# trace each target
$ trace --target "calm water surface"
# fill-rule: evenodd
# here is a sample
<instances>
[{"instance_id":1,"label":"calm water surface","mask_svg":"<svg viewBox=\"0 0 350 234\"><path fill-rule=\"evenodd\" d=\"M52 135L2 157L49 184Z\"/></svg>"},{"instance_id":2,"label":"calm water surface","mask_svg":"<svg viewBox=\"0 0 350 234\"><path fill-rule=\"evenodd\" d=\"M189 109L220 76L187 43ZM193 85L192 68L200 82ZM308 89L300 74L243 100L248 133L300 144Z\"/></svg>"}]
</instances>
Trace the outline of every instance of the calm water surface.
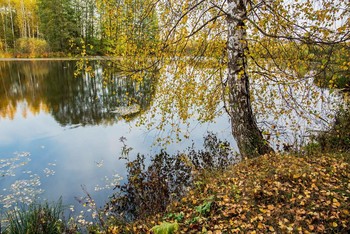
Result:
<instances>
[{"instance_id":1,"label":"calm water surface","mask_svg":"<svg viewBox=\"0 0 350 234\"><path fill-rule=\"evenodd\" d=\"M92 64L92 75L78 73L75 77L76 67L74 61L0 61L0 210L8 208L20 202L29 202L40 199L57 200L61 195L65 204L72 204L79 207L74 197L84 196L81 187L83 184L101 206L112 193L113 185L126 176L124 162L119 160L122 145L119 141L120 136L126 137L128 145L133 147L133 152L147 154L157 152L161 149L153 145L158 133L135 125L140 114L147 113L153 102L154 93L156 89L156 74L150 74L139 82L120 76L117 72L107 68L97 62ZM191 140L200 146L205 132L213 130L222 138L231 139L228 118L224 116L217 119L215 124L198 125L195 120L191 132ZM188 142L168 146L168 152L174 152L187 148L193 142Z\"/></svg>"}]
</instances>

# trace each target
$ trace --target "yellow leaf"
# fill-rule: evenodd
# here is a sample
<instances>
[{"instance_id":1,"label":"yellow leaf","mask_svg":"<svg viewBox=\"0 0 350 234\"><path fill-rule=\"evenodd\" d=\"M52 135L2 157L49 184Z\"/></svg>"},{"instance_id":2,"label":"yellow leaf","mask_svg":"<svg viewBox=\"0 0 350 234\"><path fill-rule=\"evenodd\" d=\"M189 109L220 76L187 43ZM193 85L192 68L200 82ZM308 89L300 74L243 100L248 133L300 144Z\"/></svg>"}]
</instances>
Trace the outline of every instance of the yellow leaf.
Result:
<instances>
[{"instance_id":1,"label":"yellow leaf","mask_svg":"<svg viewBox=\"0 0 350 234\"><path fill-rule=\"evenodd\" d=\"M339 207L340 205L340 204L337 199L334 198L333 201L333 206L335 207Z\"/></svg>"},{"instance_id":2,"label":"yellow leaf","mask_svg":"<svg viewBox=\"0 0 350 234\"><path fill-rule=\"evenodd\" d=\"M274 232L275 231L273 227L271 226L269 226L269 231Z\"/></svg>"},{"instance_id":3,"label":"yellow leaf","mask_svg":"<svg viewBox=\"0 0 350 234\"><path fill-rule=\"evenodd\" d=\"M261 208L260 207L259 211L265 214L267 211L265 209Z\"/></svg>"},{"instance_id":4,"label":"yellow leaf","mask_svg":"<svg viewBox=\"0 0 350 234\"><path fill-rule=\"evenodd\" d=\"M285 226L282 221L279 221L278 223L280 227L285 227Z\"/></svg>"},{"instance_id":5,"label":"yellow leaf","mask_svg":"<svg viewBox=\"0 0 350 234\"><path fill-rule=\"evenodd\" d=\"M339 225L335 222L333 222L332 225L333 227L337 227Z\"/></svg>"},{"instance_id":6,"label":"yellow leaf","mask_svg":"<svg viewBox=\"0 0 350 234\"><path fill-rule=\"evenodd\" d=\"M315 230L314 229L314 226L312 225L310 225L308 226L311 231Z\"/></svg>"}]
</instances>

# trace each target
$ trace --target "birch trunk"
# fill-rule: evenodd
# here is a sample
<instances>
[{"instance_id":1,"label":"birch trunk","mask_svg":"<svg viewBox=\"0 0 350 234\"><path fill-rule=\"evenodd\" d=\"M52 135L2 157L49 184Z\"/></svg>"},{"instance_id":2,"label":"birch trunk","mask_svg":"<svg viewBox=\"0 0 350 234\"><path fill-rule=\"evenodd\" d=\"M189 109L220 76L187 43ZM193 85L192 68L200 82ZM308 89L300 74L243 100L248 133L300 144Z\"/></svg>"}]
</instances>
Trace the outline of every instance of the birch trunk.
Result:
<instances>
[{"instance_id":1,"label":"birch trunk","mask_svg":"<svg viewBox=\"0 0 350 234\"><path fill-rule=\"evenodd\" d=\"M5 13L5 17L3 13L1 13L1 21L3 22L3 26L4 44L5 52L7 52L7 40L6 36L7 38L6 25L6 11ZM1 39L2 39L0 36L0 42L1 44Z\"/></svg>"},{"instance_id":2,"label":"birch trunk","mask_svg":"<svg viewBox=\"0 0 350 234\"><path fill-rule=\"evenodd\" d=\"M252 158L274 151L264 139L261 132L258 127L252 111L250 96L249 78L247 74L247 60L246 56L247 48L245 20L246 14L247 0L228 0L228 14L227 18L228 28L228 41L227 45L228 53L228 76L229 98L229 106L228 110L231 118L231 122L232 132L237 142L238 147L243 158Z\"/></svg>"},{"instance_id":3,"label":"birch trunk","mask_svg":"<svg viewBox=\"0 0 350 234\"><path fill-rule=\"evenodd\" d=\"M13 12L13 11L10 0L8 0L8 7L10 10L11 27L12 33L12 41L14 47L15 44L15 38L14 27Z\"/></svg>"}]
</instances>

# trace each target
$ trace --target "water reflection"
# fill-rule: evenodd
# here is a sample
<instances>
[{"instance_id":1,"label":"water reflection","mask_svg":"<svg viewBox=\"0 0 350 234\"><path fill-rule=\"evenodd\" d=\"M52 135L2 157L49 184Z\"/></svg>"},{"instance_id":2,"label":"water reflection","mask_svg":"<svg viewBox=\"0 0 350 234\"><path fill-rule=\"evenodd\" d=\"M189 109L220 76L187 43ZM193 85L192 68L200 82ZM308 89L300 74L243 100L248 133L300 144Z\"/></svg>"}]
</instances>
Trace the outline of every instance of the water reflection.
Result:
<instances>
[{"instance_id":1,"label":"water reflection","mask_svg":"<svg viewBox=\"0 0 350 234\"><path fill-rule=\"evenodd\" d=\"M112 189L120 180L125 170L124 164L117 161L120 148L117 140L122 136L126 136L139 146L135 148L140 152L148 151L147 145L150 140L146 140L141 130L130 131L133 120L139 115L147 111L152 103L156 84L157 74L147 73L141 80L126 76L121 76L116 69L103 62L94 61L89 63L91 73L81 73L76 76L76 61L6 61L0 63L0 211L21 203L29 203L40 199L56 200L62 195L64 204L75 204L74 197L81 194L81 185L85 184L101 205L111 195ZM24 151L29 153L11 153L17 151Z\"/></svg>"},{"instance_id":2,"label":"water reflection","mask_svg":"<svg viewBox=\"0 0 350 234\"><path fill-rule=\"evenodd\" d=\"M85 65L89 72L80 73L75 77L74 73L77 73L75 61L20 61L0 62L0 161L0 214L9 207L24 202L30 203L35 200L57 201L62 195L64 205L74 205L74 209L80 216L81 205L76 202L75 197L85 197L81 186L85 185L87 190L96 201L97 206L103 206L113 192L113 189L127 173L124 160L118 160L122 144L118 139L125 136L133 149L131 160L137 153L152 155L160 151L161 145L154 145L160 133L149 129L146 124L139 123L144 119L151 119L153 123L160 123L163 117L152 111L158 108L160 103L156 101L155 89L160 89L159 73L145 73L141 80L139 76L121 76L118 69L107 63L95 61ZM206 123L199 125L195 119L191 119L191 128L187 127L191 134L191 139L167 146L167 152L172 153L186 149L194 143L202 146L203 138L207 131L215 131L221 138L232 140L227 116L219 116L214 123ZM27 157L20 157L21 161L10 158L19 158L12 152L30 152ZM171 125L164 134L170 137Z\"/></svg>"},{"instance_id":3,"label":"water reflection","mask_svg":"<svg viewBox=\"0 0 350 234\"><path fill-rule=\"evenodd\" d=\"M111 125L121 119L131 120L144 111L148 109L151 104L154 93L157 73L146 73L142 79L133 79L129 76L121 76L115 69L100 61L91 63L91 73L82 73L75 76L74 74L76 70L75 61L18 61L14 62L0 62L0 117L12 119L19 108L22 112L24 118L29 110L33 115L43 111L51 114L58 123L63 126L107 125Z\"/></svg>"}]
</instances>

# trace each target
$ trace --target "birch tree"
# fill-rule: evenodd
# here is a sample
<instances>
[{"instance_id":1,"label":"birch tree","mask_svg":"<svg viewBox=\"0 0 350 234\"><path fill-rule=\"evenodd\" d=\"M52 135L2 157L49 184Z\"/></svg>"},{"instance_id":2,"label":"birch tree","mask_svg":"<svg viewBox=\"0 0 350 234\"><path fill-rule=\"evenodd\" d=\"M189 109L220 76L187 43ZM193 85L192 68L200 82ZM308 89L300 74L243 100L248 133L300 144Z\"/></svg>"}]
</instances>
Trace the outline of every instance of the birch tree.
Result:
<instances>
[{"instance_id":1,"label":"birch tree","mask_svg":"<svg viewBox=\"0 0 350 234\"><path fill-rule=\"evenodd\" d=\"M20 37L25 38L32 38L37 37L38 24L37 9L37 1L35 0L14 0L14 5L16 12L16 21L19 29L20 35Z\"/></svg>"},{"instance_id":2,"label":"birch tree","mask_svg":"<svg viewBox=\"0 0 350 234\"><path fill-rule=\"evenodd\" d=\"M266 82L274 82L278 85L292 85L306 79L313 79L331 66L330 62L333 57L336 46L348 47L350 38L349 27L349 4L344 1L338 1L322 0L318 1L306 0L301 1L265 0L229 0L225 1L215 0L188 0L180 2L166 0L157 2L158 9L161 13L160 19L161 37L164 43L161 49L165 60L182 55L182 59L176 60L177 68L173 70L173 78L180 77L179 73L188 71L188 65L198 68L203 71L203 57L210 61L212 69L207 69L202 78L209 82L208 78L217 76L222 86L221 94L211 92L206 84L202 88L207 95L201 105L205 102L218 102L217 98L221 97L225 102L226 110L231 119L232 133L237 142L242 157L249 158L268 153L273 151L257 122L255 117L258 113L253 113L251 93L255 93L258 97L266 98ZM189 87L195 80L187 77L187 82L179 80L171 84L181 83L183 89L189 88L194 94L199 91ZM261 79L262 92L258 93L251 89L251 82L256 79ZM187 99L174 85L174 96L182 96L178 99ZM315 59L315 49L325 56L321 61ZM344 72L349 69L349 63L344 63L342 68ZM183 103L188 106L190 102L178 100L179 106ZM164 99L165 105L174 105L174 101L170 102ZM285 97L285 105L290 105L290 109L294 108ZM277 87L283 91L285 86Z\"/></svg>"},{"instance_id":3,"label":"birch tree","mask_svg":"<svg viewBox=\"0 0 350 234\"><path fill-rule=\"evenodd\" d=\"M13 0L3 0L1 1L0 2L0 20L2 27L2 33L0 37L3 42L3 49L7 50L8 48L12 48L15 42L16 37L15 36L15 30L14 13L15 9L13 6Z\"/></svg>"}]
</instances>

